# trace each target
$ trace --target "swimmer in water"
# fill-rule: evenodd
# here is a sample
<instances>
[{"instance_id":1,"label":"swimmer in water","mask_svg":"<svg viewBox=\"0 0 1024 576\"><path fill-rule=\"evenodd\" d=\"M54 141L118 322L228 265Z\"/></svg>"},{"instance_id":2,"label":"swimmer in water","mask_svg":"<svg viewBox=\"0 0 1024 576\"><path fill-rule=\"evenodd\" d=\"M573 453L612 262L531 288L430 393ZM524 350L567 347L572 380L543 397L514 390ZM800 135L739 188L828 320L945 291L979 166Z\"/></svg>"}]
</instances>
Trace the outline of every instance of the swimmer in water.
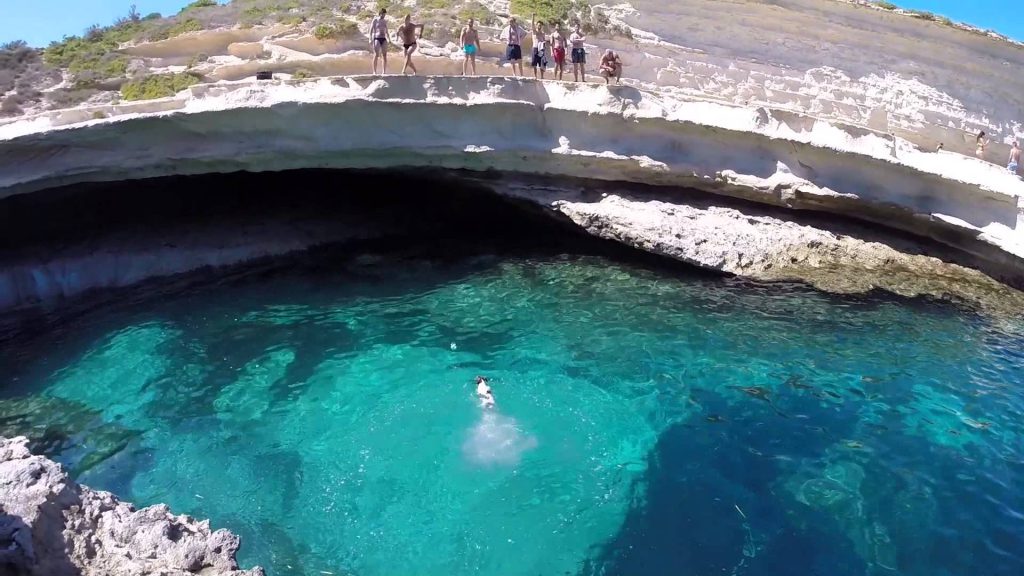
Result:
<instances>
[{"instance_id":1,"label":"swimmer in water","mask_svg":"<svg viewBox=\"0 0 1024 576\"><path fill-rule=\"evenodd\" d=\"M493 408L495 404L495 400L491 389L486 378L478 375L476 379L477 386L476 391L477 395L481 402L481 406L485 408Z\"/></svg>"}]
</instances>

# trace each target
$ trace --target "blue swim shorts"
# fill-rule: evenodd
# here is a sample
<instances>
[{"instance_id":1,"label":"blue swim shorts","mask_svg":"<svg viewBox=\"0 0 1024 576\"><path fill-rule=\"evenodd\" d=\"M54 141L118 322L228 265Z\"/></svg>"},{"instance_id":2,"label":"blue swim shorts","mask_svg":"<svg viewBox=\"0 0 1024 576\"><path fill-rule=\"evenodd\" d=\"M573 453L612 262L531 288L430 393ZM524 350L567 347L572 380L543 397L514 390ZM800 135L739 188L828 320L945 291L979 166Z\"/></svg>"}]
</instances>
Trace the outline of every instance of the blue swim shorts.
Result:
<instances>
[{"instance_id":1,"label":"blue swim shorts","mask_svg":"<svg viewBox=\"0 0 1024 576\"><path fill-rule=\"evenodd\" d=\"M470 45L465 45L463 49L466 55L474 55L477 51L476 46L473 44L468 44Z\"/></svg>"}]
</instances>

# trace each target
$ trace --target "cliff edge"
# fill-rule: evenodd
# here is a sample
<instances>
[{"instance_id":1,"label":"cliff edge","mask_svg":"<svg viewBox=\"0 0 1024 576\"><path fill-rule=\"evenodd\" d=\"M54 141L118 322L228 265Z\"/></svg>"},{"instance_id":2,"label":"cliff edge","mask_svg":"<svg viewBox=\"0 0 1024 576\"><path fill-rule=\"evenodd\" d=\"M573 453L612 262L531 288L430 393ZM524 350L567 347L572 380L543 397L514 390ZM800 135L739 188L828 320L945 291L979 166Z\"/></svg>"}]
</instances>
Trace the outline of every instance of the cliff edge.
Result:
<instances>
[{"instance_id":1,"label":"cliff edge","mask_svg":"<svg viewBox=\"0 0 1024 576\"><path fill-rule=\"evenodd\" d=\"M263 576L263 569L239 570L235 558L239 545L238 537L225 530L211 531L208 521L197 521L187 516L171 514L164 504L138 510L109 493L97 491L73 482L59 464L29 451L27 437L0 439L0 573L23 576L183 576L200 574L204 576Z\"/></svg>"}]
</instances>

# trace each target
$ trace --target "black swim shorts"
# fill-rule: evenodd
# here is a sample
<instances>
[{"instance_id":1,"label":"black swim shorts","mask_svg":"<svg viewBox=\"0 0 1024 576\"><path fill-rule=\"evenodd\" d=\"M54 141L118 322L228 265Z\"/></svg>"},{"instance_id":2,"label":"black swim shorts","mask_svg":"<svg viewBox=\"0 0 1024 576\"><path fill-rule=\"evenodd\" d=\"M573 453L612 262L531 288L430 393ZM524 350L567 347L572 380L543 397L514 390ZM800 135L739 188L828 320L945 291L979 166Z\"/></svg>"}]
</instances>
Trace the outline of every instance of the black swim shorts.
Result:
<instances>
[{"instance_id":1,"label":"black swim shorts","mask_svg":"<svg viewBox=\"0 0 1024 576\"><path fill-rule=\"evenodd\" d=\"M585 49L581 48L573 48L571 52L571 62L574 64L586 64L586 53Z\"/></svg>"},{"instance_id":2,"label":"black swim shorts","mask_svg":"<svg viewBox=\"0 0 1024 576\"><path fill-rule=\"evenodd\" d=\"M532 52L532 56L531 65L534 68L546 68L547 66L546 52L534 48Z\"/></svg>"},{"instance_id":3,"label":"black swim shorts","mask_svg":"<svg viewBox=\"0 0 1024 576\"><path fill-rule=\"evenodd\" d=\"M511 61L522 61L522 50L520 45L513 45L509 44L507 48L506 56L506 60Z\"/></svg>"}]
</instances>

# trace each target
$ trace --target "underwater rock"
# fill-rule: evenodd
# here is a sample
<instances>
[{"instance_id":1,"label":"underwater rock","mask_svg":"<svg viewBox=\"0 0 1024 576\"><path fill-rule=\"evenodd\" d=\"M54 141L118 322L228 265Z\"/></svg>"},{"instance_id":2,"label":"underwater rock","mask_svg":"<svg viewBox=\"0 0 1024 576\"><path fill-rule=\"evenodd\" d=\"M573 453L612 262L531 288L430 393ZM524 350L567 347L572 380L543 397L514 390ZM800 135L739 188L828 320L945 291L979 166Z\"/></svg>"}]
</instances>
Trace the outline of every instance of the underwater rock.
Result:
<instances>
[{"instance_id":1,"label":"underwater rock","mask_svg":"<svg viewBox=\"0 0 1024 576\"><path fill-rule=\"evenodd\" d=\"M163 576L184 576L194 574L206 576L264 576L263 569L239 570L235 558L240 543L238 537L225 530L211 531L208 521L197 521L185 515L173 516L165 505L158 505L138 510L109 493L96 491L73 482L58 463L30 453L26 437L0 439L0 573L30 576L144 576L156 574Z\"/></svg>"}]
</instances>

